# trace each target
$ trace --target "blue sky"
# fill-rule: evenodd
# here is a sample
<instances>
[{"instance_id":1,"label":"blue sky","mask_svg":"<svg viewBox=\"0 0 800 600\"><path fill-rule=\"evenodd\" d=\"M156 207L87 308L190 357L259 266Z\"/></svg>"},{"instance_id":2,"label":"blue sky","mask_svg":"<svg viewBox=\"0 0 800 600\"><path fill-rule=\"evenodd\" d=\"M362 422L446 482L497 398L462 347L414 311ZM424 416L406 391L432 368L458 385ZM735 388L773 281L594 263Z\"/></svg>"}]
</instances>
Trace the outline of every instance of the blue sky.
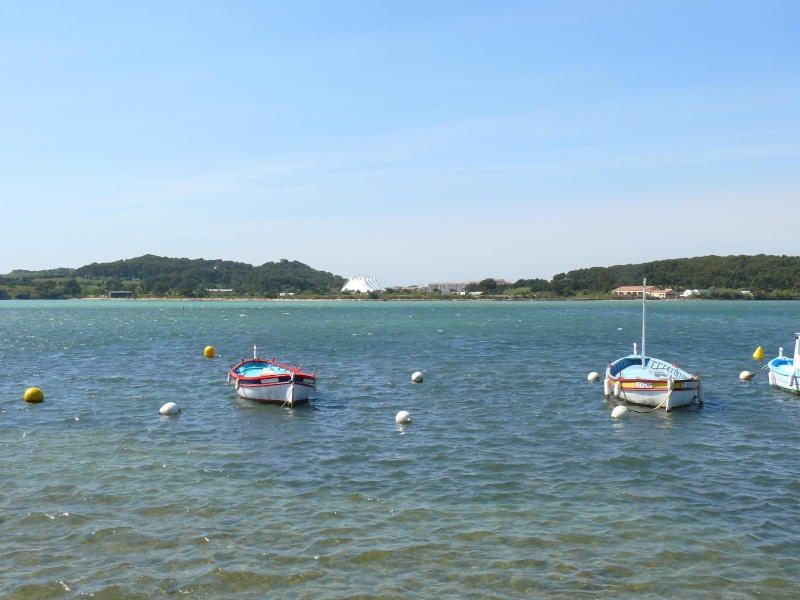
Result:
<instances>
[{"instance_id":1,"label":"blue sky","mask_svg":"<svg viewBox=\"0 0 800 600\"><path fill-rule=\"evenodd\" d=\"M0 4L0 271L79 266L147 255L243 261L255 265L286 258L343 276L372 274L384 285L505 278L546 278L572 269L714 254L800 254L797 231L800 209L800 2L418 1L162 2L7 2Z\"/></svg>"}]
</instances>

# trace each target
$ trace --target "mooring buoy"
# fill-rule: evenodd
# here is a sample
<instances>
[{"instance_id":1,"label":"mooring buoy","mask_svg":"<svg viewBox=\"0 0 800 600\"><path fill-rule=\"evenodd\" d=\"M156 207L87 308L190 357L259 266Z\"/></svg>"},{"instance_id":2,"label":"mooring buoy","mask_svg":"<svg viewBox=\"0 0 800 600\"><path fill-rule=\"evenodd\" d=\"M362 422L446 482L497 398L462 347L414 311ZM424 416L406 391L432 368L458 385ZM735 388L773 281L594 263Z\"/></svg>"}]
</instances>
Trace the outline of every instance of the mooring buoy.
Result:
<instances>
[{"instance_id":1,"label":"mooring buoy","mask_svg":"<svg viewBox=\"0 0 800 600\"><path fill-rule=\"evenodd\" d=\"M36 387L32 387L27 389L24 393L24 401L30 403L41 403L44 399L44 395L42 391Z\"/></svg>"},{"instance_id":2,"label":"mooring buoy","mask_svg":"<svg viewBox=\"0 0 800 600\"><path fill-rule=\"evenodd\" d=\"M612 411L611 415L613 419L617 419L624 418L629 416L629 411L627 407L623 406L617 406Z\"/></svg>"},{"instance_id":3,"label":"mooring buoy","mask_svg":"<svg viewBox=\"0 0 800 600\"><path fill-rule=\"evenodd\" d=\"M180 414L181 412L177 404L173 402L168 402L160 408L159 413L161 415L171 415Z\"/></svg>"}]
</instances>

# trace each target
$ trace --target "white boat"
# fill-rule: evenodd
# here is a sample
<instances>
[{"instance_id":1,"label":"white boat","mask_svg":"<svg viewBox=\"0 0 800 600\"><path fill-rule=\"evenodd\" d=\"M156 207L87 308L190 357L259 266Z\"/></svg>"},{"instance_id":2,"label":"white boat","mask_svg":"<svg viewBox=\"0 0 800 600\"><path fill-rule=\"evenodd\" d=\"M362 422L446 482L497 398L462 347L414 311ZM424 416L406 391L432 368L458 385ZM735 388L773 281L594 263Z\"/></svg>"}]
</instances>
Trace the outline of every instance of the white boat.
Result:
<instances>
[{"instance_id":1,"label":"white boat","mask_svg":"<svg viewBox=\"0 0 800 600\"><path fill-rule=\"evenodd\" d=\"M794 354L793 358L783 356L783 349L779 349L779 356L771 360L768 364L769 374L768 372L769 384L780 389L800 394L800 333L796 333L796 338Z\"/></svg>"},{"instance_id":2,"label":"white boat","mask_svg":"<svg viewBox=\"0 0 800 600\"><path fill-rule=\"evenodd\" d=\"M638 353L636 343L633 344L633 353L618 359L608 365L604 382L604 392L606 397L611 395L633 404L663 408L668 411L673 408L688 405L696 399L702 404L703 396L699 373L694 375L682 369L675 363L646 356L645 340L646 304L647 289L646 278L643 282L642 325L642 352Z\"/></svg>"},{"instance_id":3,"label":"white boat","mask_svg":"<svg viewBox=\"0 0 800 600\"><path fill-rule=\"evenodd\" d=\"M292 407L300 403L308 401L311 395L316 389L316 373L306 373L296 367L292 367L276 362L274 358L270 360L261 359L257 357L257 347L253 345L253 359L242 359L240 363L230 369L228 376L228 383L232 382L239 396L243 398L263 403L279 404L288 407Z\"/></svg>"}]
</instances>

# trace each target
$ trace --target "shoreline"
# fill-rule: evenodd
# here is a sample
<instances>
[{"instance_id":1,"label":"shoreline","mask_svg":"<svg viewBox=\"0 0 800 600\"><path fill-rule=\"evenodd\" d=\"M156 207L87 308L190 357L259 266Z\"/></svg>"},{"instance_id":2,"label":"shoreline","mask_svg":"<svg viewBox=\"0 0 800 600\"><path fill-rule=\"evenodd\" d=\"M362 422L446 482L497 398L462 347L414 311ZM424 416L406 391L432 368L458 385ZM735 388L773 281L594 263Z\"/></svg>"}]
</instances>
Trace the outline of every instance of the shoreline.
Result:
<instances>
[{"instance_id":1,"label":"shoreline","mask_svg":"<svg viewBox=\"0 0 800 600\"><path fill-rule=\"evenodd\" d=\"M117 298L96 297L92 298L78 298L62 299L69 301L103 301L126 302L136 301L151 302L155 301L172 302L333 302L638 302L640 298L625 297L617 298L572 298L568 297L548 298L454 298L449 297L437 298L240 298L194 298L190 297L172 298ZM685 298L649 298L647 302L689 302L712 301L759 301L751 298L747 299ZM779 301L791 301L791 299Z\"/></svg>"}]
</instances>

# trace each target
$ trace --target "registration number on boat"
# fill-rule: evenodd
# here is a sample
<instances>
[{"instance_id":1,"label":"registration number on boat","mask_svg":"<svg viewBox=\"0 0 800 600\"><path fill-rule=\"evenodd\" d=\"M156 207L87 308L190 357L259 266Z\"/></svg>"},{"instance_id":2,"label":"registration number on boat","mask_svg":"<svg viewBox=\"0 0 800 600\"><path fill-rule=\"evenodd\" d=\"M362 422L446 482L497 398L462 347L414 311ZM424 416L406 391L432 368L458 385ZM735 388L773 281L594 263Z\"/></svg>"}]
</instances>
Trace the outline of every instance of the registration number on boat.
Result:
<instances>
[{"instance_id":1,"label":"registration number on boat","mask_svg":"<svg viewBox=\"0 0 800 600\"><path fill-rule=\"evenodd\" d=\"M636 382L636 387L639 388L653 388L653 383L651 382Z\"/></svg>"}]
</instances>

